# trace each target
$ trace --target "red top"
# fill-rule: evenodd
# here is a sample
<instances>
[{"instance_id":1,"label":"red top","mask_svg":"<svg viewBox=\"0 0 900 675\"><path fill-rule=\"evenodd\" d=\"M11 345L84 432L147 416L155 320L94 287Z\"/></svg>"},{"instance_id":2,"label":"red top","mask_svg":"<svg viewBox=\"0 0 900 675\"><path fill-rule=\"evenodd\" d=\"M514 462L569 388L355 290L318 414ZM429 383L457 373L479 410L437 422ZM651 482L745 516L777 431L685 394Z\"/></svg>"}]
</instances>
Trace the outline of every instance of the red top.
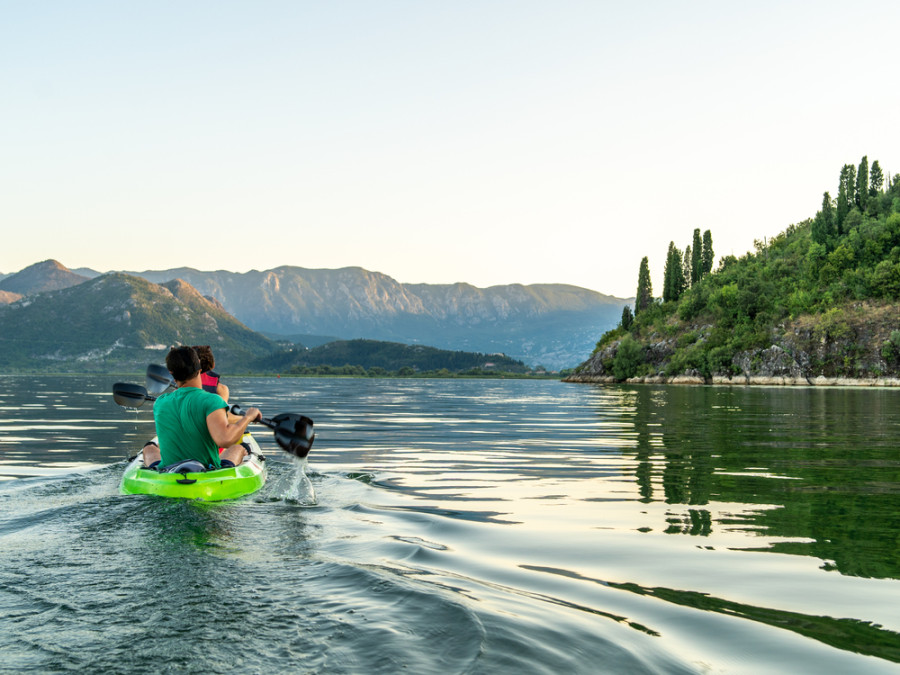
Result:
<instances>
[{"instance_id":1,"label":"red top","mask_svg":"<svg viewBox=\"0 0 900 675\"><path fill-rule=\"evenodd\" d=\"M202 388L207 391L212 393L216 393L220 377L215 371L210 370L201 374L201 380Z\"/></svg>"}]
</instances>

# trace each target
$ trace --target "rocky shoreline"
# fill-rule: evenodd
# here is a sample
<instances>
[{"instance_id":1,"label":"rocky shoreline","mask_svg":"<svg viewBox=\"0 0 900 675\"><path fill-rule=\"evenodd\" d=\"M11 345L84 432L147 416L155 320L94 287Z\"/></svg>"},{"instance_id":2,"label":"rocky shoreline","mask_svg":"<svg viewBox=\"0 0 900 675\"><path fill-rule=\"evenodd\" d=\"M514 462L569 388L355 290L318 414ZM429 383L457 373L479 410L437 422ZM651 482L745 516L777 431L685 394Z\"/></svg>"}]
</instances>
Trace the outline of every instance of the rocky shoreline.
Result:
<instances>
[{"instance_id":1,"label":"rocky shoreline","mask_svg":"<svg viewBox=\"0 0 900 675\"><path fill-rule=\"evenodd\" d=\"M681 375L670 377L657 375L653 376L630 378L620 383L625 384L707 385L718 386L770 386L829 387L900 387L900 378L887 377L857 378L819 376L814 378L752 375L722 376L714 376L708 379L698 375ZM617 383L616 379L611 376L580 374L573 374L562 379L563 382L579 383Z\"/></svg>"},{"instance_id":2,"label":"rocky shoreline","mask_svg":"<svg viewBox=\"0 0 900 675\"><path fill-rule=\"evenodd\" d=\"M900 388L900 335L897 304L855 303L841 313L801 317L771 328L769 346L732 353L726 367L714 368L711 373L694 367L673 368L672 361L686 362L685 354L702 347L712 332L714 326L707 324L682 326L677 334L664 336L655 331L641 341L640 368L631 371L637 375L623 381L634 384L718 385L726 386L872 387ZM599 348L564 381L590 383L612 383L617 381L614 371L622 339L616 339Z\"/></svg>"}]
</instances>

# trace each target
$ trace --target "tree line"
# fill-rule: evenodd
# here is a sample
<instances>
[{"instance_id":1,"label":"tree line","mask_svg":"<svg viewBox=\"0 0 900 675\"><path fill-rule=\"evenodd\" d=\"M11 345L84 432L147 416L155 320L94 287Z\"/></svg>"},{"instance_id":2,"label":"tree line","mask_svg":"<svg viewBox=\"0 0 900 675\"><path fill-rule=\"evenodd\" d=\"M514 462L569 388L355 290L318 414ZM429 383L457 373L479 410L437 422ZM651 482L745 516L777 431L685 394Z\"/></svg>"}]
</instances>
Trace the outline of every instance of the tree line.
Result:
<instances>
[{"instance_id":1,"label":"tree line","mask_svg":"<svg viewBox=\"0 0 900 675\"><path fill-rule=\"evenodd\" d=\"M863 156L857 168L848 163L843 166L840 173L837 198L833 200L828 191L824 192L822 207L813 220L811 228L811 234L813 241L825 247L828 252L834 250L837 240L859 225L864 215L877 217L883 206L878 197L883 191L884 175L878 161L874 161L870 169L867 156Z\"/></svg>"},{"instance_id":2,"label":"tree line","mask_svg":"<svg viewBox=\"0 0 900 675\"><path fill-rule=\"evenodd\" d=\"M665 263L662 302L677 302L686 291L710 273L713 267L714 255L711 230L707 230L702 234L698 227L694 230L692 244L687 245L683 251L678 248L673 241L670 242ZM651 307L655 301L653 294L649 268L649 259L645 256L640 263L634 313L627 304L623 309L621 325L626 331L630 328L635 316Z\"/></svg>"}]
</instances>

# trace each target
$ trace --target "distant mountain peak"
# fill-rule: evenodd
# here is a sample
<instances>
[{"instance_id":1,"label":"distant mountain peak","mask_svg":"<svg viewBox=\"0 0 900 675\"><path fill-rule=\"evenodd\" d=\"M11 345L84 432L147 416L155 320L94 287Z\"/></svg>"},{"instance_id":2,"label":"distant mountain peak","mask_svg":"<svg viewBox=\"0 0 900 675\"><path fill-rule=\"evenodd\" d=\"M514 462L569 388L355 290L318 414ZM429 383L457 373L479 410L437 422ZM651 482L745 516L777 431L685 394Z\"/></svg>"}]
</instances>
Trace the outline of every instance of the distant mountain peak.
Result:
<instances>
[{"instance_id":1,"label":"distant mountain peak","mask_svg":"<svg viewBox=\"0 0 900 675\"><path fill-rule=\"evenodd\" d=\"M174 297L184 302L197 302L223 312L227 312L221 302L210 296L204 295L194 286L180 278L177 278L158 285L171 292Z\"/></svg>"},{"instance_id":2,"label":"distant mountain peak","mask_svg":"<svg viewBox=\"0 0 900 675\"><path fill-rule=\"evenodd\" d=\"M89 278L73 272L55 259L49 259L44 261L31 265L16 273L6 277L0 281L0 290L25 295L29 295L68 288L83 283Z\"/></svg>"},{"instance_id":3,"label":"distant mountain peak","mask_svg":"<svg viewBox=\"0 0 900 675\"><path fill-rule=\"evenodd\" d=\"M36 268L55 269L65 271L71 271L67 267L60 262L55 259L48 259L38 263L36 263L30 267Z\"/></svg>"}]
</instances>

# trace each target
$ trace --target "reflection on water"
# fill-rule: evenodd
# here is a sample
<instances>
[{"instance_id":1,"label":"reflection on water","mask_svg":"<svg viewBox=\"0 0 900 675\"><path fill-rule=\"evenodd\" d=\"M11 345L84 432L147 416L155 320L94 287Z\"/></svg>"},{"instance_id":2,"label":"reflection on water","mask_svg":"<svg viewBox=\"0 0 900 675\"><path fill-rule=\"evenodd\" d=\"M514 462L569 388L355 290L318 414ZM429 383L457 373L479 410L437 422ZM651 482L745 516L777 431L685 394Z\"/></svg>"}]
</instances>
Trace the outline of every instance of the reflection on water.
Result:
<instances>
[{"instance_id":1,"label":"reflection on water","mask_svg":"<svg viewBox=\"0 0 900 675\"><path fill-rule=\"evenodd\" d=\"M900 558L893 534L900 530L900 459L896 447L900 426L898 392L889 391L760 389L700 388L639 388L622 393L622 404L634 416L636 477L642 499L696 507L672 511L667 517L667 533L709 536L713 529L748 531L784 538L771 544L771 551L807 554L826 561L826 567L849 575L900 579Z\"/></svg>"},{"instance_id":2,"label":"reflection on water","mask_svg":"<svg viewBox=\"0 0 900 675\"><path fill-rule=\"evenodd\" d=\"M307 468L295 466L263 430L256 434L269 461L270 482L254 497L218 505L117 494L123 463L152 433L152 411L125 412L110 401L112 378L0 378L0 520L0 651L11 670L186 670L190 672L661 672L895 672L900 658L900 611L895 601L900 570L900 460L896 448L900 393L889 390L590 386L546 382L230 378L234 400L270 413L301 412L316 419L317 439ZM205 649L185 655L184 636L200 639ZM220 634L230 635L238 653L221 643Z\"/></svg>"}]
</instances>

